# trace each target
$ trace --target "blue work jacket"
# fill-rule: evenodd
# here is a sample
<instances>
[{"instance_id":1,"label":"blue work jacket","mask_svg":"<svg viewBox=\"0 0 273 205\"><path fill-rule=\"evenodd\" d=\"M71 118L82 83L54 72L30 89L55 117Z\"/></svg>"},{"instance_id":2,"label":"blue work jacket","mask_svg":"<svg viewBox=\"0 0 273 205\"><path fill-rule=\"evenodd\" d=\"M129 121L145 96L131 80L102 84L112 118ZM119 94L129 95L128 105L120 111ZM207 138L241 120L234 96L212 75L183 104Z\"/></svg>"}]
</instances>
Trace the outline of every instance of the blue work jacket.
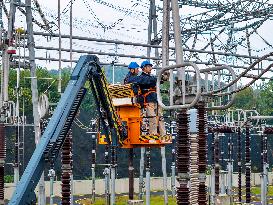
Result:
<instances>
[{"instance_id":1,"label":"blue work jacket","mask_svg":"<svg viewBox=\"0 0 273 205\"><path fill-rule=\"evenodd\" d=\"M138 76L136 75L134 75L130 72L129 71L124 80L124 84L133 83L137 82L137 80Z\"/></svg>"},{"instance_id":2,"label":"blue work jacket","mask_svg":"<svg viewBox=\"0 0 273 205\"><path fill-rule=\"evenodd\" d=\"M140 89L142 94L144 95L149 92L149 94L147 95L145 100L147 103L152 102L157 102L157 98L156 91L155 92L157 78L154 76L147 74L143 72L142 72L140 76L137 77L137 81L136 82L138 85Z\"/></svg>"}]
</instances>

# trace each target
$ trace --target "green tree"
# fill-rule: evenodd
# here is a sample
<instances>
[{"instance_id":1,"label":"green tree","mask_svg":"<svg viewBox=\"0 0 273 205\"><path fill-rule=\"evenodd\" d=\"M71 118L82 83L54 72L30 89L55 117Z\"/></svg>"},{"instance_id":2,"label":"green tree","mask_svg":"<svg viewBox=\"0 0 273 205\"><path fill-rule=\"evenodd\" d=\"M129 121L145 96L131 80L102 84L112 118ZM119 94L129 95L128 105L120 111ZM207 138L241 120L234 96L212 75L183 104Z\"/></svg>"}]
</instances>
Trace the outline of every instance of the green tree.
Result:
<instances>
[{"instance_id":1,"label":"green tree","mask_svg":"<svg viewBox=\"0 0 273 205\"><path fill-rule=\"evenodd\" d=\"M273 115L273 81L271 80L266 84L260 92L257 104L258 111L263 115Z\"/></svg>"},{"instance_id":2,"label":"green tree","mask_svg":"<svg viewBox=\"0 0 273 205\"><path fill-rule=\"evenodd\" d=\"M236 94L235 101L233 107L243 109L252 109L256 107L256 102L257 100L254 91L250 86L242 91Z\"/></svg>"}]
</instances>

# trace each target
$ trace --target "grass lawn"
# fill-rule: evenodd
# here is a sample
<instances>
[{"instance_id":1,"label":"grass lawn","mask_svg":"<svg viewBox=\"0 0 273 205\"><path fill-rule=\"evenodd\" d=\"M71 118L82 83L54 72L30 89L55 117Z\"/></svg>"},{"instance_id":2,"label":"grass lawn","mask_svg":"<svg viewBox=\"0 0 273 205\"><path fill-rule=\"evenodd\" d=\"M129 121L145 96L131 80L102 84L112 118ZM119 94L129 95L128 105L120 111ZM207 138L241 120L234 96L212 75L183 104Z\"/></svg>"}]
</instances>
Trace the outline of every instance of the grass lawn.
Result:
<instances>
[{"instance_id":1,"label":"grass lawn","mask_svg":"<svg viewBox=\"0 0 273 205\"><path fill-rule=\"evenodd\" d=\"M96 198L96 199L95 203L91 203L91 199L82 199L77 201L77 203L84 205L105 205L105 199L103 198ZM164 205L164 200L163 196L151 196L151 200L150 204L153 205ZM116 199L116 205L127 205L128 197L129 196L117 196ZM169 197L169 205L176 205L176 200L171 197ZM144 198L145 200L145 195Z\"/></svg>"}]
</instances>

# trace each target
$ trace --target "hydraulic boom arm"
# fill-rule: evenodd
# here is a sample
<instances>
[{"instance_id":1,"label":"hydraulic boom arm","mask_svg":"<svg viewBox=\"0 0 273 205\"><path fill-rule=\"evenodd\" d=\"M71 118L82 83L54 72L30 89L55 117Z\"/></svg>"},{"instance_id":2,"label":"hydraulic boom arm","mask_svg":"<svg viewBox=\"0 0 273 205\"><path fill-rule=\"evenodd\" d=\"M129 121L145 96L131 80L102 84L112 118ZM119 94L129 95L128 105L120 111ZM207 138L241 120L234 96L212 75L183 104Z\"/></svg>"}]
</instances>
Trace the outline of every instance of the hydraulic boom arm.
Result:
<instances>
[{"instance_id":1,"label":"hydraulic boom arm","mask_svg":"<svg viewBox=\"0 0 273 205\"><path fill-rule=\"evenodd\" d=\"M106 89L101 89L105 84L105 79L102 78L103 74L97 56L87 55L80 58L71 76L71 78L52 117L47 126L26 168L20 181L17 186L9 203L11 205L35 204L36 198L34 191L44 169L46 161L54 162L56 159L65 139L84 96L86 92L86 88L83 87L88 79L90 81L92 92L96 91L96 95L95 97L97 105L101 105L98 109L105 110L104 116L105 128L109 130L112 138L107 140L113 144L111 145L116 145L117 140L114 136L120 136L120 131L115 114L113 114L114 110L109 110L109 106L113 108ZM107 98L102 100L101 97ZM105 101L102 104L101 101Z\"/></svg>"}]
</instances>

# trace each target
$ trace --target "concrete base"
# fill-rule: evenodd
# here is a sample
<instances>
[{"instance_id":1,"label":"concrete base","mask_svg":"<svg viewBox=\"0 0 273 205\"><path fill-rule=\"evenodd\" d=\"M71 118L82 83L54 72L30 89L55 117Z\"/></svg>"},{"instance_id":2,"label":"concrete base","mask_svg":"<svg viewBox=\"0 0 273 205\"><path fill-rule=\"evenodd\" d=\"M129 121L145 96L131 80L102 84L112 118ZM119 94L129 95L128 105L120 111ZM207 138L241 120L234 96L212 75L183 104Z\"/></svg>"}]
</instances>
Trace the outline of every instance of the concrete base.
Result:
<instances>
[{"instance_id":1,"label":"concrete base","mask_svg":"<svg viewBox=\"0 0 273 205\"><path fill-rule=\"evenodd\" d=\"M217 197L216 195L215 201L215 205L228 205L232 204L231 199L231 197L227 195L218 195Z\"/></svg>"},{"instance_id":2,"label":"concrete base","mask_svg":"<svg viewBox=\"0 0 273 205\"><path fill-rule=\"evenodd\" d=\"M144 201L142 200L128 200L128 205L144 205Z\"/></svg>"}]
</instances>

